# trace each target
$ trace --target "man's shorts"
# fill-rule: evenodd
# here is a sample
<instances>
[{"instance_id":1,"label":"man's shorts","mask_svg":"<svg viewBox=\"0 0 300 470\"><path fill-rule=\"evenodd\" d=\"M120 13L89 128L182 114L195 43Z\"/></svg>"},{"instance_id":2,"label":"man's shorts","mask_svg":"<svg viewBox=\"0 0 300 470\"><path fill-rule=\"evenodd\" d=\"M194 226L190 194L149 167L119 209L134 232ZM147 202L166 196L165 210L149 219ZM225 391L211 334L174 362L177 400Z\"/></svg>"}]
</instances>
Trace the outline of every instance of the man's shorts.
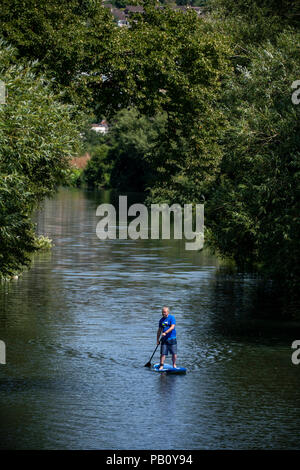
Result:
<instances>
[{"instance_id":1,"label":"man's shorts","mask_svg":"<svg viewBox=\"0 0 300 470\"><path fill-rule=\"evenodd\" d=\"M177 340L175 339L170 339L163 343L161 343L161 355L168 355L168 352L173 355L173 354L177 354Z\"/></svg>"}]
</instances>

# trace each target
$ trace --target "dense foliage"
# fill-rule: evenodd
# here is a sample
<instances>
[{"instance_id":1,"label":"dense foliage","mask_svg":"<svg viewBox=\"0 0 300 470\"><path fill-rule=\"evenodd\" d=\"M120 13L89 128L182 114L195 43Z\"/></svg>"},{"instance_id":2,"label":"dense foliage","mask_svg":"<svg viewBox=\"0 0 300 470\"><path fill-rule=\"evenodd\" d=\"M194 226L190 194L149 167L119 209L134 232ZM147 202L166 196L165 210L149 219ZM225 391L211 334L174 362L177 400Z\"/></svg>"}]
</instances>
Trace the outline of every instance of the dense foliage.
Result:
<instances>
[{"instance_id":1,"label":"dense foliage","mask_svg":"<svg viewBox=\"0 0 300 470\"><path fill-rule=\"evenodd\" d=\"M299 127L300 107L292 102L292 83L299 78L299 3L286 1L259 1L247 2L216 0L212 4L219 7L220 20L215 19L218 30L231 35L235 53L233 58L234 72L225 84L222 99L222 108L228 117L228 128L222 141L223 154L218 177L212 186L206 208L207 223L210 228L211 240L218 251L227 256L233 257L241 269L254 269L277 282L291 300L297 296L297 286L299 282L299 232L300 140Z\"/></svg>"},{"instance_id":2,"label":"dense foliage","mask_svg":"<svg viewBox=\"0 0 300 470\"><path fill-rule=\"evenodd\" d=\"M224 94L224 104L231 112L230 126L224 140L224 153L218 178L213 186L207 208L207 214L216 245L223 253L234 256L240 266L258 266L270 276L287 279L294 285L299 277L299 269L298 264L300 227L299 223L300 153L300 109L291 102L291 85L297 75L299 59L298 46L300 35L284 33L277 38L276 47L269 43L249 51L251 62L248 68L239 68L236 75L227 84Z\"/></svg>"},{"instance_id":3,"label":"dense foliage","mask_svg":"<svg viewBox=\"0 0 300 470\"><path fill-rule=\"evenodd\" d=\"M145 13L132 16L130 28L118 28L107 10L100 5L100 0L72 1L44 0L4 0L0 15L3 35L16 47L5 60L5 81L9 82L8 75L27 77L15 94L15 114L7 107L1 109L2 168L9 194L13 185L27 198L26 207L52 190L61 177L63 155L71 154L73 125L68 116L72 111L61 102L78 103L87 114L93 113L97 122L105 117L111 126L108 135L100 138L90 134L86 148L92 156L81 178L89 186L148 191L148 202L158 201L184 203L205 201L207 238L221 255L234 259L241 270L254 269L269 278L282 283L288 293L295 293L299 275L297 260L299 256L299 106L291 101L292 83L299 79L299 3L288 0L211 0L207 3L211 14L202 19L193 11L181 12L167 8L155 8L155 2L148 0L144 6ZM39 59L34 69L43 72L51 81L42 87L43 80L32 74L32 65L15 66L29 59ZM30 239L32 227L27 225L29 208L24 217L20 209L15 220L26 221L21 239L25 242ZM12 203L3 197L4 215ZM29 101L32 86L37 89L35 97ZM49 116L48 128L44 117L45 111ZM16 90L11 79L10 90ZM58 90L63 90L58 99Z\"/></svg>"},{"instance_id":4,"label":"dense foliage","mask_svg":"<svg viewBox=\"0 0 300 470\"><path fill-rule=\"evenodd\" d=\"M106 8L103 8L101 0L1 0L0 17L1 33L6 40L17 48L20 59L38 60L38 68L43 74L52 79L53 86L57 88L61 86L64 90L64 99L80 105L90 107L93 102L93 90L98 87L101 76L101 67L110 49L110 38L114 33L116 27L111 16Z\"/></svg>"},{"instance_id":5,"label":"dense foliage","mask_svg":"<svg viewBox=\"0 0 300 470\"><path fill-rule=\"evenodd\" d=\"M16 64L16 51L1 41L0 46L0 79L5 83L8 94L6 104L0 105L0 261L0 276L8 276L22 269L23 265L28 263L28 253L36 249L36 241L34 233L34 228L30 219L32 211L43 197L52 194L59 182L63 181L68 165L68 158L78 152L80 139L72 106L60 103L59 96L54 94L49 83L42 77L36 74L34 64L20 65Z\"/></svg>"},{"instance_id":6,"label":"dense foliage","mask_svg":"<svg viewBox=\"0 0 300 470\"><path fill-rule=\"evenodd\" d=\"M127 30L121 28L115 39L114 53L108 66L107 78L99 89L99 100L106 99L105 107L107 113L114 114L119 107L133 107L146 116L154 117L160 113L166 114L166 123L161 129L156 143L153 147L148 161L156 177L155 182L151 187L151 196L153 200L158 197L168 201L176 198L177 202L198 200L209 180L214 179L221 155L218 140L226 124L223 114L217 106L217 100L220 95L222 81L230 72L229 58L231 51L225 38L216 32L193 12L182 13L166 9L161 11L148 6L144 15L138 15L134 24Z\"/></svg>"},{"instance_id":7,"label":"dense foliage","mask_svg":"<svg viewBox=\"0 0 300 470\"><path fill-rule=\"evenodd\" d=\"M275 41L278 34L282 32L282 29L293 27L299 27L300 3L294 0L209 0L208 3L212 12L221 20L222 27L230 33L234 39L242 45L249 43L254 44L259 44L262 40L269 39Z\"/></svg>"},{"instance_id":8,"label":"dense foliage","mask_svg":"<svg viewBox=\"0 0 300 470\"><path fill-rule=\"evenodd\" d=\"M110 178L110 182L111 186L121 191L125 191L129 188L134 191L144 191L153 185L157 175L152 164L152 156L155 146L161 137L166 123L166 115L161 113L152 118L139 113L134 107L129 110L125 109L116 114L112 127L112 130L108 137L108 141L110 148L108 154L108 159L112 164Z\"/></svg>"}]
</instances>

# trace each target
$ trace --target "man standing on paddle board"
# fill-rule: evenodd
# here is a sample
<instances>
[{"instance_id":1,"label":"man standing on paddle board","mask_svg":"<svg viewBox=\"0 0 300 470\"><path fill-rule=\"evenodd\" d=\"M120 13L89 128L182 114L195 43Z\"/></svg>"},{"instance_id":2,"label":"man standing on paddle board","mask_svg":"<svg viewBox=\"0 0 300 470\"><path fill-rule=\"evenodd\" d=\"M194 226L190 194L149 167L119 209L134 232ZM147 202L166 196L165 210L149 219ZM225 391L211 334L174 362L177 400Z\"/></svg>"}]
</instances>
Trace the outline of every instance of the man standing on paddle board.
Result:
<instances>
[{"instance_id":1,"label":"man standing on paddle board","mask_svg":"<svg viewBox=\"0 0 300 470\"><path fill-rule=\"evenodd\" d=\"M173 367L176 368L177 350L177 346L176 331L175 327L176 323L175 317L169 313L169 308L165 306L162 309L162 317L159 322L159 327L157 333L157 344L160 344L160 337L161 335L161 348L160 365L159 370L163 369L165 359L169 351L172 355Z\"/></svg>"}]
</instances>

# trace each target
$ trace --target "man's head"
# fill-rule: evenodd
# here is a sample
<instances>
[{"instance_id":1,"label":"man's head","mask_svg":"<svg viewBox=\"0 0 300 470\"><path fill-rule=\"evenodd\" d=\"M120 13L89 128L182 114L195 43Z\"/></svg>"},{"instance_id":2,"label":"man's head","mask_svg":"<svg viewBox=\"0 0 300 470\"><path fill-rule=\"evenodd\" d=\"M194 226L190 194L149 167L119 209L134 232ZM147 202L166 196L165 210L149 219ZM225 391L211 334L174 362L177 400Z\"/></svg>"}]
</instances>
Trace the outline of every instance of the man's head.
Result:
<instances>
[{"instance_id":1,"label":"man's head","mask_svg":"<svg viewBox=\"0 0 300 470\"><path fill-rule=\"evenodd\" d=\"M165 305L162 309L162 316L166 318L169 314L169 308L166 306Z\"/></svg>"}]
</instances>

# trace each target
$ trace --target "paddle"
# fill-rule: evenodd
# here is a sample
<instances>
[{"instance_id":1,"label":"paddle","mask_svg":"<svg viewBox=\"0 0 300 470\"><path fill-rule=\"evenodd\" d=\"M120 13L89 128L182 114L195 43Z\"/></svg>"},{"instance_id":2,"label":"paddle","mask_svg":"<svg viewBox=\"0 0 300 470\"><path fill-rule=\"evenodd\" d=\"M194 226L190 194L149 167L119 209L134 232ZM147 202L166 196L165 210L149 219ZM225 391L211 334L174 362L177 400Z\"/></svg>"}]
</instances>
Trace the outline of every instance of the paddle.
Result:
<instances>
[{"instance_id":1,"label":"paddle","mask_svg":"<svg viewBox=\"0 0 300 470\"><path fill-rule=\"evenodd\" d=\"M151 365L151 361L160 343L158 343L150 359L144 366L145 367L149 367L150 369Z\"/></svg>"}]
</instances>

